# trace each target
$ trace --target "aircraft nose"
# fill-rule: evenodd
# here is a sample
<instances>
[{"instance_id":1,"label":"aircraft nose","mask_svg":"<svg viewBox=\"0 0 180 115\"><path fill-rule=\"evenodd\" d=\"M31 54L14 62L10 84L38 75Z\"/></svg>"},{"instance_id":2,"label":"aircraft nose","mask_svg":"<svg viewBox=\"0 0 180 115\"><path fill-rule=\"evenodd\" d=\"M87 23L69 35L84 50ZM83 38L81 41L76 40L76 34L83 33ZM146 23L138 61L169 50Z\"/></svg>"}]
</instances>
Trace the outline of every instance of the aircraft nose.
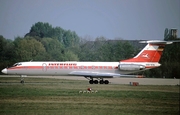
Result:
<instances>
[{"instance_id":1,"label":"aircraft nose","mask_svg":"<svg viewBox=\"0 0 180 115\"><path fill-rule=\"evenodd\" d=\"M7 74L7 69L6 68L1 71L1 72L5 74Z\"/></svg>"}]
</instances>

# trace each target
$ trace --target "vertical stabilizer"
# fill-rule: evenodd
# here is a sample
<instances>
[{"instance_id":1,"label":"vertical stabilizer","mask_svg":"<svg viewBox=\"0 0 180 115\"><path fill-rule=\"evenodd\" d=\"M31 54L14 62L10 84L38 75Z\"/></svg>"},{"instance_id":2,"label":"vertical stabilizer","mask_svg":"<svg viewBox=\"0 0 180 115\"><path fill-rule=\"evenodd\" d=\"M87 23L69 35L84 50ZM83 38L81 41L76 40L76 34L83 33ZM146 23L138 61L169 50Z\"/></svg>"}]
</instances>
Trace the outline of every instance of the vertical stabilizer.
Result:
<instances>
[{"instance_id":1,"label":"vertical stabilizer","mask_svg":"<svg viewBox=\"0 0 180 115\"><path fill-rule=\"evenodd\" d=\"M170 44L173 42L161 41L156 40L154 41L143 41L139 43L149 43L133 58L129 59L120 61L121 62L159 62L160 59L162 55L164 48L166 44Z\"/></svg>"}]
</instances>

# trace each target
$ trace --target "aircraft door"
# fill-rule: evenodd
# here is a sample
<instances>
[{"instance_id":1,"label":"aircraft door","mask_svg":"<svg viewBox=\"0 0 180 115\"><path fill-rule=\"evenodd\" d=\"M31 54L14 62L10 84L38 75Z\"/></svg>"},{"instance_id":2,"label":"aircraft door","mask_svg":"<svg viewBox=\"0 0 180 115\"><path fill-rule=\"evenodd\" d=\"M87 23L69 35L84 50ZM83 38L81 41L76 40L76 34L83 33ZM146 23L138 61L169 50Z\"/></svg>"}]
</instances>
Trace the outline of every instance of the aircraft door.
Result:
<instances>
[{"instance_id":1,"label":"aircraft door","mask_svg":"<svg viewBox=\"0 0 180 115\"><path fill-rule=\"evenodd\" d=\"M42 64L42 69L43 71L47 71L47 64L45 63Z\"/></svg>"}]
</instances>

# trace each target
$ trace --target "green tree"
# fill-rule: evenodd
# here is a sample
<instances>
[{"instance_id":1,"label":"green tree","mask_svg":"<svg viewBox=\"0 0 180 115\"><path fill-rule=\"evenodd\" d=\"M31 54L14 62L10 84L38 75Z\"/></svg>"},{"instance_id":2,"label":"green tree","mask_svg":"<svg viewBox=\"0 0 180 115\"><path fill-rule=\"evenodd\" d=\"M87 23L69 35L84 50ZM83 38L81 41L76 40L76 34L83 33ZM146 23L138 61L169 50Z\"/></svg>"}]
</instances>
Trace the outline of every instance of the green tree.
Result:
<instances>
[{"instance_id":1,"label":"green tree","mask_svg":"<svg viewBox=\"0 0 180 115\"><path fill-rule=\"evenodd\" d=\"M30 32L25 35L25 37L29 36L33 37L37 40L40 41L44 38L51 38L59 40L59 42L60 42L66 47L71 47L76 45L79 44L80 39L79 38L77 34L73 31L67 30L62 29L61 27L57 27L53 28L49 23L38 22L36 23L31 27Z\"/></svg>"},{"instance_id":2,"label":"green tree","mask_svg":"<svg viewBox=\"0 0 180 115\"><path fill-rule=\"evenodd\" d=\"M16 59L15 54L15 49L14 51L15 47L12 40L6 39L2 36L0 34L0 70L1 70L6 67L12 65Z\"/></svg>"},{"instance_id":3,"label":"green tree","mask_svg":"<svg viewBox=\"0 0 180 115\"><path fill-rule=\"evenodd\" d=\"M135 51L134 47L129 43L122 40L106 40L106 38L102 37L98 37L100 38L95 38L97 39L93 42L94 41L89 42L91 41L85 43L80 46L81 52L80 56L79 56L81 60L96 61L119 61L119 60L128 58L132 57Z\"/></svg>"},{"instance_id":4,"label":"green tree","mask_svg":"<svg viewBox=\"0 0 180 115\"><path fill-rule=\"evenodd\" d=\"M52 30L52 26L48 23L38 22L34 24L31 28L29 33L24 36L34 36L32 37L37 36L41 38L51 36L47 34L50 34L48 33Z\"/></svg>"},{"instance_id":5,"label":"green tree","mask_svg":"<svg viewBox=\"0 0 180 115\"><path fill-rule=\"evenodd\" d=\"M45 49L41 43L42 42L40 42L35 39L31 37L27 37L23 39L19 38L15 39L16 47L15 52L16 50L16 55L18 60L19 58L19 61L37 60L39 60L43 58L43 54L45 53Z\"/></svg>"},{"instance_id":6,"label":"green tree","mask_svg":"<svg viewBox=\"0 0 180 115\"><path fill-rule=\"evenodd\" d=\"M70 30L66 31L65 31L63 35L63 43L65 47L69 47L74 46L78 44L79 44L79 38L75 32L71 32Z\"/></svg>"},{"instance_id":7,"label":"green tree","mask_svg":"<svg viewBox=\"0 0 180 115\"><path fill-rule=\"evenodd\" d=\"M66 51L68 52L65 52L64 56L65 54L64 58L64 61L79 61L79 60L78 56L71 51Z\"/></svg>"},{"instance_id":8,"label":"green tree","mask_svg":"<svg viewBox=\"0 0 180 115\"><path fill-rule=\"evenodd\" d=\"M56 28L52 28L48 33L48 36L46 37L48 37L59 40L62 44L63 42L63 37L65 30L64 30L60 27L54 27Z\"/></svg>"},{"instance_id":9,"label":"green tree","mask_svg":"<svg viewBox=\"0 0 180 115\"><path fill-rule=\"evenodd\" d=\"M64 46L61 44L63 43L61 43L56 39L48 38L44 38L42 41L42 43L44 46L46 50L47 54L46 55L47 59L45 60L58 61L62 61L64 58Z\"/></svg>"},{"instance_id":10,"label":"green tree","mask_svg":"<svg viewBox=\"0 0 180 115\"><path fill-rule=\"evenodd\" d=\"M80 49L78 55L80 61L81 60L81 61L92 61L93 59L92 59L92 48L91 48L91 45L90 45L92 42L89 41L89 42L87 41L80 44L79 49ZM90 42L90 43L89 43Z\"/></svg>"},{"instance_id":11,"label":"green tree","mask_svg":"<svg viewBox=\"0 0 180 115\"><path fill-rule=\"evenodd\" d=\"M179 72L180 68L180 43L176 42L178 43L174 43L166 46L161 59L160 62L163 65L159 68L161 68L162 74L161 76L164 76L168 78L174 78L172 77L180 78L180 70Z\"/></svg>"}]
</instances>

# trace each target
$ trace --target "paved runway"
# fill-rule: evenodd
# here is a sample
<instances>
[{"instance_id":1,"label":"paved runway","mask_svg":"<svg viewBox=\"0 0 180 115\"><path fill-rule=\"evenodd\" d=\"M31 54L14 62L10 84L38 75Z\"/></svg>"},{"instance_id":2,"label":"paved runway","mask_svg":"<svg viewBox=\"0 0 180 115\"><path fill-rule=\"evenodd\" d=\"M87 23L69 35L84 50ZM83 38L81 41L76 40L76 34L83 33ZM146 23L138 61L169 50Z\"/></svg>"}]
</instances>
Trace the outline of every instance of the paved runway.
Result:
<instances>
[{"instance_id":1,"label":"paved runway","mask_svg":"<svg viewBox=\"0 0 180 115\"><path fill-rule=\"evenodd\" d=\"M109 80L111 84L130 84L130 82L138 82L140 86L141 85L180 85L180 79L172 79L156 78L111 78L106 80ZM84 82L88 82L88 80L86 78L77 76L29 76L27 77L38 78L49 78L62 79L77 80L84 80ZM1 75L0 77L19 77L19 76L2 75ZM16 78L18 79L20 78Z\"/></svg>"}]
</instances>

